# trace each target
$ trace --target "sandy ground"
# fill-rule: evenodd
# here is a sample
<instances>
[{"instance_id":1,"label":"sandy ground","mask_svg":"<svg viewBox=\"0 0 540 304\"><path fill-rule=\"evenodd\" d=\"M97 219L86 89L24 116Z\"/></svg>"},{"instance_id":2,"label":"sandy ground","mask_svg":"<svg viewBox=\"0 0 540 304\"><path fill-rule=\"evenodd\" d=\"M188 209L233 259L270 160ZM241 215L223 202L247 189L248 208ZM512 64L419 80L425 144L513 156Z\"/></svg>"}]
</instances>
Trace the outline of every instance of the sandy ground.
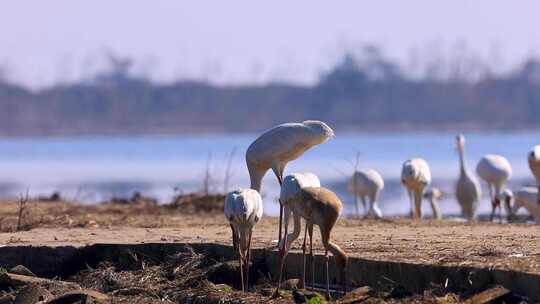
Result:
<instances>
[{"instance_id":1,"label":"sandy ground","mask_svg":"<svg viewBox=\"0 0 540 304\"><path fill-rule=\"evenodd\" d=\"M540 273L540 226L523 224L507 224L483 223L467 224L446 220L442 221L394 219L380 221L355 219L341 219L333 231L333 239L351 255L368 259L449 265L487 267L516 270L533 273ZM139 204L128 205L110 204L94 206L84 206L66 203L31 203L25 211L24 226L28 231L11 232L17 223L17 203L4 201L0 208L0 229L9 232L0 233L0 246L31 245L61 246L65 245L82 246L95 243L199 242L212 242L230 244L230 229L222 213L212 209L204 212L188 212L186 206L174 208ZM277 235L277 218L264 217L255 229L253 242L256 247L275 247ZM315 235L316 250L321 250L318 231ZM293 249L300 250L302 236L294 245Z\"/></svg>"}]
</instances>

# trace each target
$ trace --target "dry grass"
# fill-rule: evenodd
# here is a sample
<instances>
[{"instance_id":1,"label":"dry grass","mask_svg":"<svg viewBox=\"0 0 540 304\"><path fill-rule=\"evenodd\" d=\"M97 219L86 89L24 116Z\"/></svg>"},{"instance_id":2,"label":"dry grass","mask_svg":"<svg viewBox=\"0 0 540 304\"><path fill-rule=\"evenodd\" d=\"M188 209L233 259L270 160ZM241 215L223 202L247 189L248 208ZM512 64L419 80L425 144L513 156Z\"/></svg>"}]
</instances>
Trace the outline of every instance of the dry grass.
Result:
<instances>
[{"instance_id":1,"label":"dry grass","mask_svg":"<svg viewBox=\"0 0 540 304\"><path fill-rule=\"evenodd\" d=\"M17 200L8 200L0 201L0 232L10 232L40 228L72 228L76 227L89 228L123 226L151 228L160 227L173 227L182 222L181 216L203 212L209 216L221 215L223 208L224 194L214 194L206 195L195 193L183 195L178 195L172 203L159 206L155 200L136 195L129 199L123 199L115 198L110 201L92 205L61 201L54 201L46 199L32 200L24 196Z\"/></svg>"},{"instance_id":2,"label":"dry grass","mask_svg":"<svg viewBox=\"0 0 540 304\"><path fill-rule=\"evenodd\" d=\"M184 251L168 257L164 262L155 264L150 261L143 261L139 259L133 259L131 264L122 263L117 265L107 262L100 264L98 268L85 270L69 279L79 284L83 287L96 290L111 295L116 303L259 303L268 302L270 298L257 292L243 294L229 285L212 283L211 279L218 268L223 268L224 264L194 252L191 248L187 247ZM226 271L235 272L226 276L233 278L237 269L225 267ZM273 301L275 303L290 303L285 299ZM267 285L264 279L260 284Z\"/></svg>"},{"instance_id":3,"label":"dry grass","mask_svg":"<svg viewBox=\"0 0 540 304\"><path fill-rule=\"evenodd\" d=\"M238 270L234 262L220 262L198 253L188 247L160 263L133 258L130 263L113 264L109 262L101 263L98 268L84 270L69 279L85 288L101 291L113 297L114 303L268 303L294 303L293 298L298 295L289 290L282 290L282 297L276 299L270 298L275 284L266 279L265 275L259 276L250 292L243 294L238 290ZM435 289L419 294L412 294L401 287L390 284L378 290L373 289L369 292L358 297L353 294L329 302L345 303L462 303L460 296L452 293L445 293L440 290ZM322 303L327 301L313 300L313 303Z\"/></svg>"}]
</instances>

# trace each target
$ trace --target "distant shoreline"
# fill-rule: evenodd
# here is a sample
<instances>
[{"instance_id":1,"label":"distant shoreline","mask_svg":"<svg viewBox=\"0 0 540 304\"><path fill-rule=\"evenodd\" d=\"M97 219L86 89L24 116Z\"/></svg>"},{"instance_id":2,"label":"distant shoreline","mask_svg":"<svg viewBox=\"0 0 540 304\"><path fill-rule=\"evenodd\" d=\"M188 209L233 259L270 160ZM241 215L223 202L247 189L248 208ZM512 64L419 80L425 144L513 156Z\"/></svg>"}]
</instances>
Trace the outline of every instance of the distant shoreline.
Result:
<instances>
[{"instance_id":1,"label":"distant shoreline","mask_svg":"<svg viewBox=\"0 0 540 304\"><path fill-rule=\"evenodd\" d=\"M160 137L189 136L226 136L230 135L235 136L253 136L267 129L258 129L251 131L238 131L210 130L194 130L169 130L134 132L118 130L102 131L95 132L87 131L76 131L34 132L17 132L3 133L0 129L0 139L29 138L127 138L132 137L137 138ZM399 127L401 128L369 126L364 128L358 127L354 128L350 127L346 128L334 128L338 136L343 135L385 134L400 134L404 133L415 134L446 134L469 133L496 134L502 133L507 134L511 133L522 134L528 133L533 134L540 133L540 127L536 126L527 127L505 128L476 127L466 126L461 128L456 126L440 127L432 127L428 126L418 127Z\"/></svg>"}]
</instances>

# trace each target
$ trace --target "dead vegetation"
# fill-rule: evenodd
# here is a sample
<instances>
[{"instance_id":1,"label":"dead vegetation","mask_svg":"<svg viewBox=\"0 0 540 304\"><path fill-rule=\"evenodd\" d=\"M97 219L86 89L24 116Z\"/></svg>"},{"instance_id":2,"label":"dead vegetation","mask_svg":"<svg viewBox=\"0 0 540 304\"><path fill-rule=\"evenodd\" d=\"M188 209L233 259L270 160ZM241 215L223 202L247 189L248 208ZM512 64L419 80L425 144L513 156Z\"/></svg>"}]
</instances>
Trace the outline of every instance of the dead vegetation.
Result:
<instances>
[{"instance_id":1,"label":"dead vegetation","mask_svg":"<svg viewBox=\"0 0 540 304\"><path fill-rule=\"evenodd\" d=\"M78 283L36 277L33 273L21 265L19 265L9 270L9 272L4 269L0 269L0 303L11 304L52 304L101 303L109 303L109 296L96 291L82 288ZM21 269L24 274L21 274Z\"/></svg>"},{"instance_id":2,"label":"dead vegetation","mask_svg":"<svg viewBox=\"0 0 540 304\"><path fill-rule=\"evenodd\" d=\"M503 287L495 286L475 294L462 294L450 293L440 286L434 286L420 294L411 292L389 280L385 280L378 286L370 287L366 286L354 289L342 297L333 294L333 300L327 301L320 293L296 289L295 285L296 279L290 279L290 284L284 284L287 289L282 290L280 298L271 298L274 285L267 270L262 265L254 265L250 291L244 294L239 291L238 265L237 261L218 261L206 255L195 252L191 247L186 247L160 261L155 260L135 252L127 251L115 261L102 261L96 268L89 267L63 280L39 278L23 266L18 266L6 271L0 271L0 303L19 303L28 304L45 303L49 304L58 303L68 304L73 303L230 303L339 303L343 304L366 303L526 303L524 298L519 297Z\"/></svg>"},{"instance_id":3,"label":"dead vegetation","mask_svg":"<svg viewBox=\"0 0 540 304\"><path fill-rule=\"evenodd\" d=\"M225 195L221 194L209 194L192 193L186 194L177 195L174 200L171 204L165 205L166 208L182 210L182 212L187 213L197 213L201 212L208 213L222 213L224 206Z\"/></svg>"},{"instance_id":4,"label":"dead vegetation","mask_svg":"<svg viewBox=\"0 0 540 304\"><path fill-rule=\"evenodd\" d=\"M124 261L117 263L103 262L95 269L89 268L80 272L69 279L87 289L92 289L107 294L117 303L260 303L270 301L268 297L257 291L243 295L236 288L237 277L238 271L234 263L220 262L201 254L195 253L189 246L183 250L168 257L163 261L146 261L134 253L130 254L129 262ZM257 286L270 286L270 282L262 275L254 276L257 280ZM284 299L274 301L274 303L284 303L291 302Z\"/></svg>"},{"instance_id":5,"label":"dead vegetation","mask_svg":"<svg viewBox=\"0 0 540 304\"><path fill-rule=\"evenodd\" d=\"M113 198L108 201L93 205L76 203L46 198L31 199L28 194L22 195L16 200L5 200L0 202L0 232L8 232L25 231L37 228L56 228L60 227L73 228L86 228L111 227L119 225L126 226L151 228L158 227L171 227L178 223L181 216L202 213L211 216L221 215L225 196L221 194L210 194L206 195L202 193L178 194L171 203L161 205L153 198L144 196L137 192L130 198Z\"/></svg>"},{"instance_id":6,"label":"dead vegetation","mask_svg":"<svg viewBox=\"0 0 540 304\"><path fill-rule=\"evenodd\" d=\"M28 191L27 191L25 196L24 197L21 193L19 200L18 201L18 215L16 231L21 231L23 228L23 224L25 229L27 227L24 223L27 216L28 209L27 211L27 209L29 197L28 199Z\"/></svg>"}]
</instances>

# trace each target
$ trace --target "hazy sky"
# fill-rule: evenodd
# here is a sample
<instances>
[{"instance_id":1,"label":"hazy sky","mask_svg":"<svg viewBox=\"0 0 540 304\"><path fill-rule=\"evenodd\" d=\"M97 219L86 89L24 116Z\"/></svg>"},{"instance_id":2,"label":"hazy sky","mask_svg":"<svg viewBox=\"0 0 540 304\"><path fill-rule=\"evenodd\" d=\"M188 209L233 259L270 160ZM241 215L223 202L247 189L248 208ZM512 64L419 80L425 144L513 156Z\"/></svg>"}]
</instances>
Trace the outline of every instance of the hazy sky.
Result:
<instances>
[{"instance_id":1,"label":"hazy sky","mask_svg":"<svg viewBox=\"0 0 540 304\"><path fill-rule=\"evenodd\" d=\"M176 78L203 78L222 83L257 82L272 80L289 80L305 83L314 82L321 71L336 61L345 48L356 48L364 42L375 42L382 46L391 57L406 61L414 49L420 50L440 45L442 51L449 49L459 40L466 40L469 47L505 66L509 66L527 56L540 53L540 1L502 1L490 0L458 1L408 0L348 1L282 0L266 1L240 0L214 1L199 0L193 1L75 0L3 1L0 13L0 64L8 73L8 77L34 87L40 87L59 81L69 81L91 74L103 66L103 52L107 50L137 59L136 72L148 72L154 79L166 81Z\"/></svg>"}]
</instances>

